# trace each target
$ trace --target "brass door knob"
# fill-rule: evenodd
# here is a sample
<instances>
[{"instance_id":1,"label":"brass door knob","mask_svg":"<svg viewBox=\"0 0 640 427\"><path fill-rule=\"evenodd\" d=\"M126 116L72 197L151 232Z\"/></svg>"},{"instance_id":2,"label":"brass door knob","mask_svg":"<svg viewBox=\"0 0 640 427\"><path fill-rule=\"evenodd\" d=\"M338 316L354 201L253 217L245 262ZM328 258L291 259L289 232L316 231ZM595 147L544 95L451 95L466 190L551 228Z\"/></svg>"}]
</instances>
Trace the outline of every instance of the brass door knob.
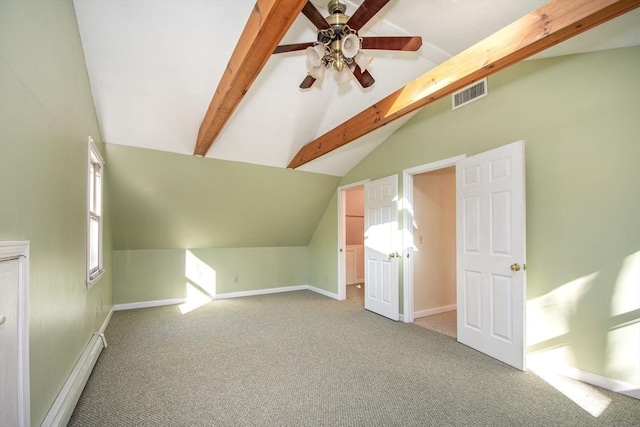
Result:
<instances>
[{"instance_id":1,"label":"brass door knob","mask_svg":"<svg viewBox=\"0 0 640 427\"><path fill-rule=\"evenodd\" d=\"M395 257L399 258L400 256L398 252L393 252L395 253L390 253L389 256L391 258L397 258Z\"/></svg>"},{"instance_id":2,"label":"brass door knob","mask_svg":"<svg viewBox=\"0 0 640 427\"><path fill-rule=\"evenodd\" d=\"M513 271L519 271L521 268L519 264L515 263L511 265L510 268Z\"/></svg>"}]
</instances>

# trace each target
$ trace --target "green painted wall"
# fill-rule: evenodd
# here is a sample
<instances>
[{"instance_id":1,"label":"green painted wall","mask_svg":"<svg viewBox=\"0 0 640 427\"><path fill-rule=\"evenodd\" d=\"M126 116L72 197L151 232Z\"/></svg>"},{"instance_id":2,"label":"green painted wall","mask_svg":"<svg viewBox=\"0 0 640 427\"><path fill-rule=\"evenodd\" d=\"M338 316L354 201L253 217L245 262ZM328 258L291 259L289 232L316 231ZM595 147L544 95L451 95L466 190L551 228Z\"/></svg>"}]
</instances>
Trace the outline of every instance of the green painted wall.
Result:
<instances>
[{"instance_id":1,"label":"green painted wall","mask_svg":"<svg viewBox=\"0 0 640 427\"><path fill-rule=\"evenodd\" d=\"M113 250L114 269L113 302L117 304L174 299L184 298L185 286L185 250L175 249L162 249L158 250Z\"/></svg>"},{"instance_id":2,"label":"green painted wall","mask_svg":"<svg viewBox=\"0 0 640 427\"><path fill-rule=\"evenodd\" d=\"M114 303L126 303L184 298L186 290L185 254L189 252L198 257L207 267L216 270L216 294L308 284L308 244L340 177L221 160L201 158L110 144L106 144L109 171L108 180L112 202L114 247Z\"/></svg>"},{"instance_id":3,"label":"green painted wall","mask_svg":"<svg viewBox=\"0 0 640 427\"><path fill-rule=\"evenodd\" d=\"M295 247L226 248L149 250L122 250L114 251L114 301L117 304L183 298L188 297L187 287L195 285L198 290L213 295L308 284L308 247Z\"/></svg>"},{"instance_id":4,"label":"green painted wall","mask_svg":"<svg viewBox=\"0 0 640 427\"><path fill-rule=\"evenodd\" d=\"M111 248L108 201L105 199L105 275L88 291L85 285L85 256L87 161L87 138L90 134L100 145L101 137L95 113L72 1L13 1L1 0L0 5L0 240L30 240L30 263L29 304L31 421L33 426L40 424L93 333L99 329L111 307Z\"/></svg>"},{"instance_id":5,"label":"green painted wall","mask_svg":"<svg viewBox=\"0 0 640 427\"><path fill-rule=\"evenodd\" d=\"M405 169L462 154L471 155L521 139L526 141L526 159L528 286L528 338L530 360L540 357L551 363L563 363L582 370L640 385L640 293L637 280L640 260L640 47L525 62L489 77L489 96L455 111L451 111L449 98L427 106L345 176L339 185L401 173ZM326 284L323 278L336 278L335 204L328 207L310 244L310 284L336 293L337 281Z\"/></svg>"},{"instance_id":6,"label":"green painted wall","mask_svg":"<svg viewBox=\"0 0 640 427\"><path fill-rule=\"evenodd\" d=\"M338 248L337 229L337 192L334 192L333 196L328 204L311 240L309 247L309 254L310 258L309 267L309 284L336 294L338 293L337 288L338 275L337 268L337 252Z\"/></svg>"},{"instance_id":7,"label":"green painted wall","mask_svg":"<svg viewBox=\"0 0 640 427\"><path fill-rule=\"evenodd\" d=\"M149 249L307 246L339 179L333 176L213 159L202 158L110 144L106 144L110 173L108 179L112 200L114 247L119 250Z\"/></svg>"}]
</instances>

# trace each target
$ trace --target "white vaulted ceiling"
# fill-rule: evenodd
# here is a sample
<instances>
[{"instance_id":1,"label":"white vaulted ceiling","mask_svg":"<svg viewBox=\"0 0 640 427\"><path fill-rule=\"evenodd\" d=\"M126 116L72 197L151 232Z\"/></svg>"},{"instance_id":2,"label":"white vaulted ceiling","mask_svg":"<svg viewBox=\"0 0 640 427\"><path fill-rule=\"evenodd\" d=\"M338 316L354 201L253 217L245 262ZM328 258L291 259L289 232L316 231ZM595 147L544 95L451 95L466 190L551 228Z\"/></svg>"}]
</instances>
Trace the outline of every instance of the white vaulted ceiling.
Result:
<instances>
[{"instance_id":1,"label":"white vaulted ceiling","mask_svg":"<svg viewBox=\"0 0 640 427\"><path fill-rule=\"evenodd\" d=\"M104 142L192 155L200 124L231 55L255 4L255 0L121 0L75 0L74 3L95 105ZM306 75L304 51L273 55L245 96L206 156L284 168L301 147L441 63L517 19L543 5L545 0L392 0L360 31L360 35L420 35L424 46L417 52L370 51L374 58L369 70L377 82L365 90L354 80L339 88L331 72L307 91L297 88ZM538 55L550 56L640 44L640 14L635 10ZM407 120L407 116L300 168L309 171L342 176ZM282 44L315 41L316 28L301 14L282 40ZM347 15L351 15L363 1L348 1ZM312 0L323 15L327 15L325 0Z\"/></svg>"}]
</instances>

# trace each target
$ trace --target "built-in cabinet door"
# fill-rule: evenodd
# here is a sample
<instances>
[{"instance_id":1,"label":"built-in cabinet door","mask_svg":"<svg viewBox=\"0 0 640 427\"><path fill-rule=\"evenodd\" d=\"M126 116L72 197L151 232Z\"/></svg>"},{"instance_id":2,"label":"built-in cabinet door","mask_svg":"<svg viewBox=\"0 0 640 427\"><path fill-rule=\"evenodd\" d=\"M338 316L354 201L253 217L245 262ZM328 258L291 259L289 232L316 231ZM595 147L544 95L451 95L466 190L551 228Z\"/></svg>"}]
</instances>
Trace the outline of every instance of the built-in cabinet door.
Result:
<instances>
[{"instance_id":1,"label":"built-in cabinet door","mask_svg":"<svg viewBox=\"0 0 640 427\"><path fill-rule=\"evenodd\" d=\"M19 387L18 346L18 295L19 261L15 259L0 262L0 426L20 426L19 419L18 391Z\"/></svg>"}]
</instances>

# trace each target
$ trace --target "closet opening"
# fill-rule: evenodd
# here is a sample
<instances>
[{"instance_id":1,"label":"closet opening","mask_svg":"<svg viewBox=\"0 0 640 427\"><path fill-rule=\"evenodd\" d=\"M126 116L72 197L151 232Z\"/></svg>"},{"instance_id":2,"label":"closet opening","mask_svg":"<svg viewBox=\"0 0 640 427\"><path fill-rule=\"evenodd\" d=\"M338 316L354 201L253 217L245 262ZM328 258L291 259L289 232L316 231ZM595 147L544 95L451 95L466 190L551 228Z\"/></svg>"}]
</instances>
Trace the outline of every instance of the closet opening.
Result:
<instances>
[{"instance_id":1,"label":"closet opening","mask_svg":"<svg viewBox=\"0 0 640 427\"><path fill-rule=\"evenodd\" d=\"M457 320L456 305L456 182L455 165L419 174L413 175L413 302L414 323L429 329L455 337Z\"/></svg>"},{"instance_id":2,"label":"closet opening","mask_svg":"<svg viewBox=\"0 0 640 427\"><path fill-rule=\"evenodd\" d=\"M338 188L338 208L339 216L338 220L339 236L338 246L339 250L339 284L338 288L339 299L348 301L364 308L365 282L364 241L364 186L362 182Z\"/></svg>"}]
</instances>

